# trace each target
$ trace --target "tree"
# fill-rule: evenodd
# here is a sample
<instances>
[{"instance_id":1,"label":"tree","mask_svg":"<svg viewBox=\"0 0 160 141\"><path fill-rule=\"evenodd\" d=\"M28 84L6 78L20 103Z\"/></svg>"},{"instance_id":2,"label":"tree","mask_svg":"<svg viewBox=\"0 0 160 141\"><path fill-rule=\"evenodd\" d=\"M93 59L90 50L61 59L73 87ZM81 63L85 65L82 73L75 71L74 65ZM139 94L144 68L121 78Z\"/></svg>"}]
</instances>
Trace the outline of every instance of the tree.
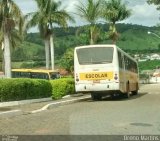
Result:
<instances>
[{"instance_id":1,"label":"tree","mask_svg":"<svg viewBox=\"0 0 160 141\"><path fill-rule=\"evenodd\" d=\"M102 12L102 18L104 18L107 22L108 20L110 24L109 31L109 37L112 39L113 43L116 43L116 41L118 38L118 33L116 27L116 22L121 21L127 18L131 15L131 11L128 9L127 9L125 4L122 4L121 0L110 0L108 1L104 0L103 3L104 3L103 6L104 6Z\"/></svg>"},{"instance_id":2,"label":"tree","mask_svg":"<svg viewBox=\"0 0 160 141\"><path fill-rule=\"evenodd\" d=\"M1 46L3 43L4 47L4 70L6 78L10 78L11 76L11 45L14 46L16 45L15 38L18 38L17 29L18 31L18 33L22 34L23 22L23 15L21 11L17 5L11 0L1 0L0 3L0 31L2 35L1 34L2 38Z\"/></svg>"},{"instance_id":3,"label":"tree","mask_svg":"<svg viewBox=\"0 0 160 141\"><path fill-rule=\"evenodd\" d=\"M148 2L147 0L148 4L154 4L158 6L157 9L160 10L160 0L148 0Z\"/></svg>"},{"instance_id":4,"label":"tree","mask_svg":"<svg viewBox=\"0 0 160 141\"><path fill-rule=\"evenodd\" d=\"M74 63L74 49L71 48L69 49L65 52L63 56L60 60L60 66L65 69L69 72L73 73Z\"/></svg>"},{"instance_id":5,"label":"tree","mask_svg":"<svg viewBox=\"0 0 160 141\"><path fill-rule=\"evenodd\" d=\"M61 2L56 2L53 0L35 0L37 3L38 10L39 11L30 13L26 16L27 20L29 18L31 18L28 24L27 23L27 28L32 27L38 25L38 26L41 36L44 40L45 44L46 62L46 68L49 69L49 64L50 60L49 53L49 47L51 47L51 59L52 69L54 69L54 55L53 30L53 23L63 27L67 27L67 20L74 21L72 17L63 9L60 9L61 5Z\"/></svg>"},{"instance_id":6,"label":"tree","mask_svg":"<svg viewBox=\"0 0 160 141\"><path fill-rule=\"evenodd\" d=\"M93 39L97 39L97 37L93 36L96 34L93 34L97 31L99 31L96 26L96 23L99 18L100 18L101 10L100 11L101 4L101 0L93 1L95 0L87 0L87 4L84 4L80 2L80 3L81 4L76 6L78 12L77 15L78 15L82 18L86 20L90 25L89 29L90 33L89 36L90 34L90 44L93 44L97 41Z\"/></svg>"},{"instance_id":7,"label":"tree","mask_svg":"<svg viewBox=\"0 0 160 141\"><path fill-rule=\"evenodd\" d=\"M51 66L54 71L54 48L53 37L52 33L53 35L53 24L56 24L62 27L67 28L68 26L67 22L69 21L74 22L74 20L72 16L64 9L60 9L61 5L61 2L60 1L56 3L57 2L51 1L50 2L50 8L49 12L50 10L50 15L49 17L50 21L49 23L51 32L50 36L50 40L51 54Z\"/></svg>"}]
</instances>

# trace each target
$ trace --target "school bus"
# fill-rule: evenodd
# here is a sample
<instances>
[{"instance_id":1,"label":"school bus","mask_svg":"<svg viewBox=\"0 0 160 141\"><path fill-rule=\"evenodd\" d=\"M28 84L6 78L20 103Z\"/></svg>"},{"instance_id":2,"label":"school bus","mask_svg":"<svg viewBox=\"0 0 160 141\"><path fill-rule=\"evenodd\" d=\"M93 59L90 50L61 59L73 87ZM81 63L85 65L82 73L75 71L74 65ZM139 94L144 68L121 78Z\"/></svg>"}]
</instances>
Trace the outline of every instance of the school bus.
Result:
<instances>
[{"instance_id":1,"label":"school bus","mask_svg":"<svg viewBox=\"0 0 160 141\"><path fill-rule=\"evenodd\" d=\"M15 78L28 78L43 79L51 80L54 79L59 79L61 77L58 71L49 70L45 70L39 69L41 70L33 69L12 69L12 77Z\"/></svg>"},{"instance_id":2,"label":"school bus","mask_svg":"<svg viewBox=\"0 0 160 141\"><path fill-rule=\"evenodd\" d=\"M117 94L122 94L126 97L128 98L130 97L130 93L136 94L138 93L139 85L138 63L129 55L115 45L87 45L89 46L84 46L76 47L74 51L74 68L75 88L76 92L86 93L90 92L93 100L99 100L104 96L109 95L113 96Z\"/></svg>"}]
</instances>

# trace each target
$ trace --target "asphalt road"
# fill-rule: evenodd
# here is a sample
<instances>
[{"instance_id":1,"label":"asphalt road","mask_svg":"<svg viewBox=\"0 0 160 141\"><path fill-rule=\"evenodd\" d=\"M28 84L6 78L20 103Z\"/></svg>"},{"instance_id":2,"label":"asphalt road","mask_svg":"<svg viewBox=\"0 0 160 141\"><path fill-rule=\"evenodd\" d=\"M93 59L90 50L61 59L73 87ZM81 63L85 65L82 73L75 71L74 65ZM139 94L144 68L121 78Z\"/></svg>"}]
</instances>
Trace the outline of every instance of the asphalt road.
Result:
<instances>
[{"instance_id":1,"label":"asphalt road","mask_svg":"<svg viewBox=\"0 0 160 141\"><path fill-rule=\"evenodd\" d=\"M137 96L133 96L129 99L121 98L117 98L113 100L109 98L106 98L101 101L95 101L89 100L68 105L57 107L53 109L34 114L30 114L22 115L17 117L9 118L0 118L0 134L2 135L6 134L15 135L136 135L146 134L153 135L160 135L160 84L156 85L152 84L153 85L145 85L141 86L140 92Z\"/></svg>"}]
</instances>

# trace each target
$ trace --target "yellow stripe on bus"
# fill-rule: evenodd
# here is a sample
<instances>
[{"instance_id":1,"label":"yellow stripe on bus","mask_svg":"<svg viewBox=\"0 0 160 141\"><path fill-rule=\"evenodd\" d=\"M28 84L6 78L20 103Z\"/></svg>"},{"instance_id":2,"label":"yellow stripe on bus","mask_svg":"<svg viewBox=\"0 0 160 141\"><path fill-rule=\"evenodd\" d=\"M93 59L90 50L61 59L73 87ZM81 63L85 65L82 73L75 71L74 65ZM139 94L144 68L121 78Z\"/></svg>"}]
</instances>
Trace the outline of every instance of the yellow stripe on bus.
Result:
<instances>
[{"instance_id":1,"label":"yellow stripe on bus","mask_svg":"<svg viewBox=\"0 0 160 141\"><path fill-rule=\"evenodd\" d=\"M90 72L86 73L80 73L80 80L100 80L113 79L113 72Z\"/></svg>"}]
</instances>

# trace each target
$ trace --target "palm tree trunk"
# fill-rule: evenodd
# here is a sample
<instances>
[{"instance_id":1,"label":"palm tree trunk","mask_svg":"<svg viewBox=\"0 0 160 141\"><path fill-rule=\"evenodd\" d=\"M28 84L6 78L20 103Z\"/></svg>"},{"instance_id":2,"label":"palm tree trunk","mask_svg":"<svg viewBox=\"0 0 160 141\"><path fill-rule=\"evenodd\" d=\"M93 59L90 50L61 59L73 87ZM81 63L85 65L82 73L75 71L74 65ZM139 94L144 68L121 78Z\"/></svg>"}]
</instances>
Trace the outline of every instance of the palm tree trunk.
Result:
<instances>
[{"instance_id":1,"label":"palm tree trunk","mask_svg":"<svg viewBox=\"0 0 160 141\"><path fill-rule=\"evenodd\" d=\"M11 54L10 50L9 37L9 33L5 32L7 33L4 33L4 60L5 66L4 67L5 77L7 78L11 78Z\"/></svg>"},{"instance_id":2,"label":"palm tree trunk","mask_svg":"<svg viewBox=\"0 0 160 141\"><path fill-rule=\"evenodd\" d=\"M46 64L46 69L49 69L50 67L49 63L50 64L49 50L49 40L47 39L45 39L44 43L45 41L45 50Z\"/></svg>"},{"instance_id":3,"label":"palm tree trunk","mask_svg":"<svg viewBox=\"0 0 160 141\"><path fill-rule=\"evenodd\" d=\"M93 30L91 26L90 31L90 37L91 35L90 44L93 45L94 44L93 35Z\"/></svg>"},{"instance_id":4,"label":"palm tree trunk","mask_svg":"<svg viewBox=\"0 0 160 141\"><path fill-rule=\"evenodd\" d=\"M2 70L4 73L4 65L5 67L4 58L4 40L2 43Z\"/></svg>"},{"instance_id":5,"label":"palm tree trunk","mask_svg":"<svg viewBox=\"0 0 160 141\"><path fill-rule=\"evenodd\" d=\"M116 26L114 21L113 23L112 28L113 32L112 30L113 34L113 38L112 43L115 44L116 44L117 38L118 38L117 35Z\"/></svg>"},{"instance_id":6,"label":"palm tree trunk","mask_svg":"<svg viewBox=\"0 0 160 141\"><path fill-rule=\"evenodd\" d=\"M54 48L53 37L54 36L50 35L50 40L51 54L51 69L54 70Z\"/></svg>"}]
</instances>

